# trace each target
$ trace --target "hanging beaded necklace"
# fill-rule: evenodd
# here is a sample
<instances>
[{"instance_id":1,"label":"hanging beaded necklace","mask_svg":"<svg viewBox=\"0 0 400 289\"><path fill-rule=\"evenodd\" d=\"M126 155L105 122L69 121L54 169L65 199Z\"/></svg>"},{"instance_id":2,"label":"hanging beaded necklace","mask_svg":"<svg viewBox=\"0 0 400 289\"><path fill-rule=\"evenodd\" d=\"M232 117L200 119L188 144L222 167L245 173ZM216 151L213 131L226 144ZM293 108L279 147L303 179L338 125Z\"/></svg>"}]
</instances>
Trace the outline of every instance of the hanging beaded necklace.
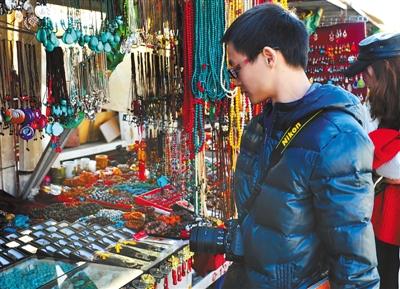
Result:
<instances>
[{"instance_id":1,"label":"hanging beaded necklace","mask_svg":"<svg viewBox=\"0 0 400 289\"><path fill-rule=\"evenodd\" d=\"M239 89L234 98L231 99L229 120L230 118L229 137L229 143L232 148L232 170L234 171L236 166L236 162L237 158L240 148L241 139L243 131L245 116L244 112L245 108L244 104L245 102L245 98L243 94L242 95Z\"/></svg>"},{"instance_id":2,"label":"hanging beaded necklace","mask_svg":"<svg viewBox=\"0 0 400 289\"><path fill-rule=\"evenodd\" d=\"M193 140L195 152L199 152L202 148L204 144L204 102L221 100L226 94L221 84L219 77L220 68L223 61L222 47L219 41L223 34L225 28L224 19L221 15L224 15L224 1L213 1L195 0L195 47L194 68L192 80L192 90L195 98L194 101L195 105L194 116L194 133ZM229 77L225 66L225 73L223 73L225 79L224 83L229 83Z\"/></svg>"},{"instance_id":3,"label":"hanging beaded necklace","mask_svg":"<svg viewBox=\"0 0 400 289\"><path fill-rule=\"evenodd\" d=\"M183 87L183 105L182 109L184 113L182 115L182 119L183 125L185 130L188 135L188 143L190 151L193 152L193 122L194 124L193 96L191 82L192 84L191 78L193 74L193 56L194 34L194 10L193 1L185 1L183 9L184 9L183 26L184 24L183 35L183 62L185 70L184 72Z\"/></svg>"},{"instance_id":4,"label":"hanging beaded necklace","mask_svg":"<svg viewBox=\"0 0 400 289\"><path fill-rule=\"evenodd\" d=\"M12 126L10 125L11 115L11 109L10 111L12 96L12 88L11 90L12 78L12 49L10 49L11 42L4 39L2 41L2 46L3 66L4 70L2 72L2 79L4 83L2 103L3 107L2 108L2 116L3 120L2 125L2 129L12 129ZM0 135L4 135L2 131Z\"/></svg>"},{"instance_id":5,"label":"hanging beaded necklace","mask_svg":"<svg viewBox=\"0 0 400 289\"><path fill-rule=\"evenodd\" d=\"M2 40L2 42L0 46L0 78L1 90L0 94L1 108L1 112L0 116L1 120L1 124L0 122L1 128L0 135L4 135L3 131L5 123L5 115L6 103L6 99L7 91L6 93L7 88L6 73L6 59L7 57L5 47L5 40Z\"/></svg>"},{"instance_id":6,"label":"hanging beaded necklace","mask_svg":"<svg viewBox=\"0 0 400 289\"><path fill-rule=\"evenodd\" d=\"M29 69L31 94L31 98L32 104L35 108L39 109L41 108L40 89L40 76L39 74L37 61L38 59L36 55L36 46L32 44L31 43L29 50L29 63L32 65L29 65Z\"/></svg>"},{"instance_id":7,"label":"hanging beaded necklace","mask_svg":"<svg viewBox=\"0 0 400 289\"><path fill-rule=\"evenodd\" d=\"M107 68L106 53L90 54L85 50L83 53L83 61L79 63L78 69L79 73L78 79L79 81L79 98L81 102L81 108L85 115L85 117L91 120L95 119L95 114L100 111L103 104L109 102L109 91L108 78L106 74Z\"/></svg>"},{"instance_id":8,"label":"hanging beaded necklace","mask_svg":"<svg viewBox=\"0 0 400 289\"><path fill-rule=\"evenodd\" d=\"M61 151L58 141L59 137L64 130L63 126L69 114L68 108L69 110L70 105L66 83L64 64L64 54L62 48L57 47L52 52L46 51L46 76L47 88L46 115L48 118L48 123L46 127L46 133L51 136L51 147L56 149L57 153Z\"/></svg>"},{"instance_id":9,"label":"hanging beaded necklace","mask_svg":"<svg viewBox=\"0 0 400 289\"><path fill-rule=\"evenodd\" d=\"M193 95L191 87L191 78L193 74L193 63L194 57L193 53L194 41L194 10L193 1L184 1L184 27L183 32L184 34L183 39L184 39L183 43L184 47L183 51L184 65L185 70L184 73L184 90L183 109L182 120L185 130L188 135L188 142L189 150L193 152L193 130L194 120L193 99ZM190 158L193 159L193 156Z\"/></svg>"},{"instance_id":10,"label":"hanging beaded necklace","mask_svg":"<svg viewBox=\"0 0 400 289\"><path fill-rule=\"evenodd\" d=\"M229 127L229 143L232 148L232 169L234 170L236 162L237 155L239 151L241 138L242 134L242 129L244 125L245 117L245 113L240 110L246 108L243 106L244 100L244 95L242 95L238 87L233 88L232 82L229 88L232 90L227 89L223 86L222 75L222 66L220 76L221 80L221 84L226 92L231 101L229 113L230 126ZM251 1L234 0L226 2L226 10L225 17L227 26L231 25L233 21L245 11L253 6ZM223 61L225 61L225 47L223 47Z\"/></svg>"}]
</instances>

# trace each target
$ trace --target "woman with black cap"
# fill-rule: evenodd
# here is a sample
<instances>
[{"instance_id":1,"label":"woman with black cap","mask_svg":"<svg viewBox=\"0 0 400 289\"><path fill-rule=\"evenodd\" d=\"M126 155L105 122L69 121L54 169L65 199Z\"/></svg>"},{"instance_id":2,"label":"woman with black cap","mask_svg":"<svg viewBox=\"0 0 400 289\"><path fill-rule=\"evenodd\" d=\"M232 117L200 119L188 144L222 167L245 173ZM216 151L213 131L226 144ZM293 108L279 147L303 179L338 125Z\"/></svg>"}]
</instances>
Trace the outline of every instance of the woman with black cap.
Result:
<instances>
[{"instance_id":1,"label":"woman with black cap","mask_svg":"<svg viewBox=\"0 0 400 289\"><path fill-rule=\"evenodd\" d=\"M371 118L378 123L378 128L370 132L370 137L375 146L373 167L378 177L374 207L372 218L375 233L378 262L378 269L381 279L380 289L398 289L398 283L400 263L399 258L400 234L400 33L379 33L362 40L359 44L359 54L356 61L344 72L346 76L353 76L361 72L369 90L367 100L370 107ZM368 123L363 125L368 128Z\"/></svg>"}]
</instances>

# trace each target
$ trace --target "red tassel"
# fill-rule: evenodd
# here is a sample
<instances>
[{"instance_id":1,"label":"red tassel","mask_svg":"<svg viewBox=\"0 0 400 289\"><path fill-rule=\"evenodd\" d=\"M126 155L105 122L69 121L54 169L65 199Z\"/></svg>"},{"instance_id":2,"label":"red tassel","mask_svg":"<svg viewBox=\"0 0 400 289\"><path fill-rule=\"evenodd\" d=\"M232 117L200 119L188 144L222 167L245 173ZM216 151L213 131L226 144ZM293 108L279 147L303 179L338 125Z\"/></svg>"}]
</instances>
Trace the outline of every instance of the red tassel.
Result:
<instances>
[{"instance_id":1,"label":"red tassel","mask_svg":"<svg viewBox=\"0 0 400 289\"><path fill-rule=\"evenodd\" d=\"M172 273L173 285L177 285L178 281L177 283L177 272L174 268L172 271Z\"/></svg>"},{"instance_id":2,"label":"red tassel","mask_svg":"<svg viewBox=\"0 0 400 289\"><path fill-rule=\"evenodd\" d=\"M182 268L181 264L179 264L177 270L177 279L179 283L182 279Z\"/></svg>"},{"instance_id":3,"label":"red tassel","mask_svg":"<svg viewBox=\"0 0 400 289\"><path fill-rule=\"evenodd\" d=\"M164 289L169 289L168 278L168 274L164 279Z\"/></svg>"}]
</instances>

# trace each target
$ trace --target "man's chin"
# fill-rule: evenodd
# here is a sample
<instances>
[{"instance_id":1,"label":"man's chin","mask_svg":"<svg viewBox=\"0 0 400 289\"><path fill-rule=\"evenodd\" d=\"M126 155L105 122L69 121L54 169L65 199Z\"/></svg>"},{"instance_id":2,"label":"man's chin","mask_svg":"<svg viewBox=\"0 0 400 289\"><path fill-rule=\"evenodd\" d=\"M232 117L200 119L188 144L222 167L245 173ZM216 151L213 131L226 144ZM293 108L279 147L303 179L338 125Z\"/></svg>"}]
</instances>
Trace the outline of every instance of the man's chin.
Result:
<instances>
[{"instance_id":1,"label":"man's chin","mask_svg":"<svg viewBox=\"0 0 400 289\"><path fill-rule=\"evenodd\" d=\"M245 94L246 97L248 97L251 104L254 105L266 102L267 101L271 98L269 97L258 97L248 93L249 94Z\"/></svg>"}]
</instances>

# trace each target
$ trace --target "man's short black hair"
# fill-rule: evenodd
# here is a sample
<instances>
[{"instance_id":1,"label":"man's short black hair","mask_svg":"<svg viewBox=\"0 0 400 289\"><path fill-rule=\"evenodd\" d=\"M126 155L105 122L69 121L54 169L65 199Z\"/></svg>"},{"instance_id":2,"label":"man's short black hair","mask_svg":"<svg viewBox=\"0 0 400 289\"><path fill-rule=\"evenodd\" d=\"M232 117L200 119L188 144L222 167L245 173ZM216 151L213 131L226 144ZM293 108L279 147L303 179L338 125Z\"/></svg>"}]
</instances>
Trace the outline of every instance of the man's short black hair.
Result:
<instances>
[{"instance_id":1,"label":"man's short black hair","mask_svg":"<svg viewBox=\"0 0 400 289\"><path fill-rule=\"evenodd\" d=\"M309 38L304 24L295 16L278 5L265 3L254 7L248 10L235 20L225 33L222 39L222 43L232 43L234 47L237 51L246 55L250 61L254 61L257 56L265 46L279 49L288 64L297 67L302 67L305 71L308 58L308 44Z\"/></svg>"}]
</instances>

